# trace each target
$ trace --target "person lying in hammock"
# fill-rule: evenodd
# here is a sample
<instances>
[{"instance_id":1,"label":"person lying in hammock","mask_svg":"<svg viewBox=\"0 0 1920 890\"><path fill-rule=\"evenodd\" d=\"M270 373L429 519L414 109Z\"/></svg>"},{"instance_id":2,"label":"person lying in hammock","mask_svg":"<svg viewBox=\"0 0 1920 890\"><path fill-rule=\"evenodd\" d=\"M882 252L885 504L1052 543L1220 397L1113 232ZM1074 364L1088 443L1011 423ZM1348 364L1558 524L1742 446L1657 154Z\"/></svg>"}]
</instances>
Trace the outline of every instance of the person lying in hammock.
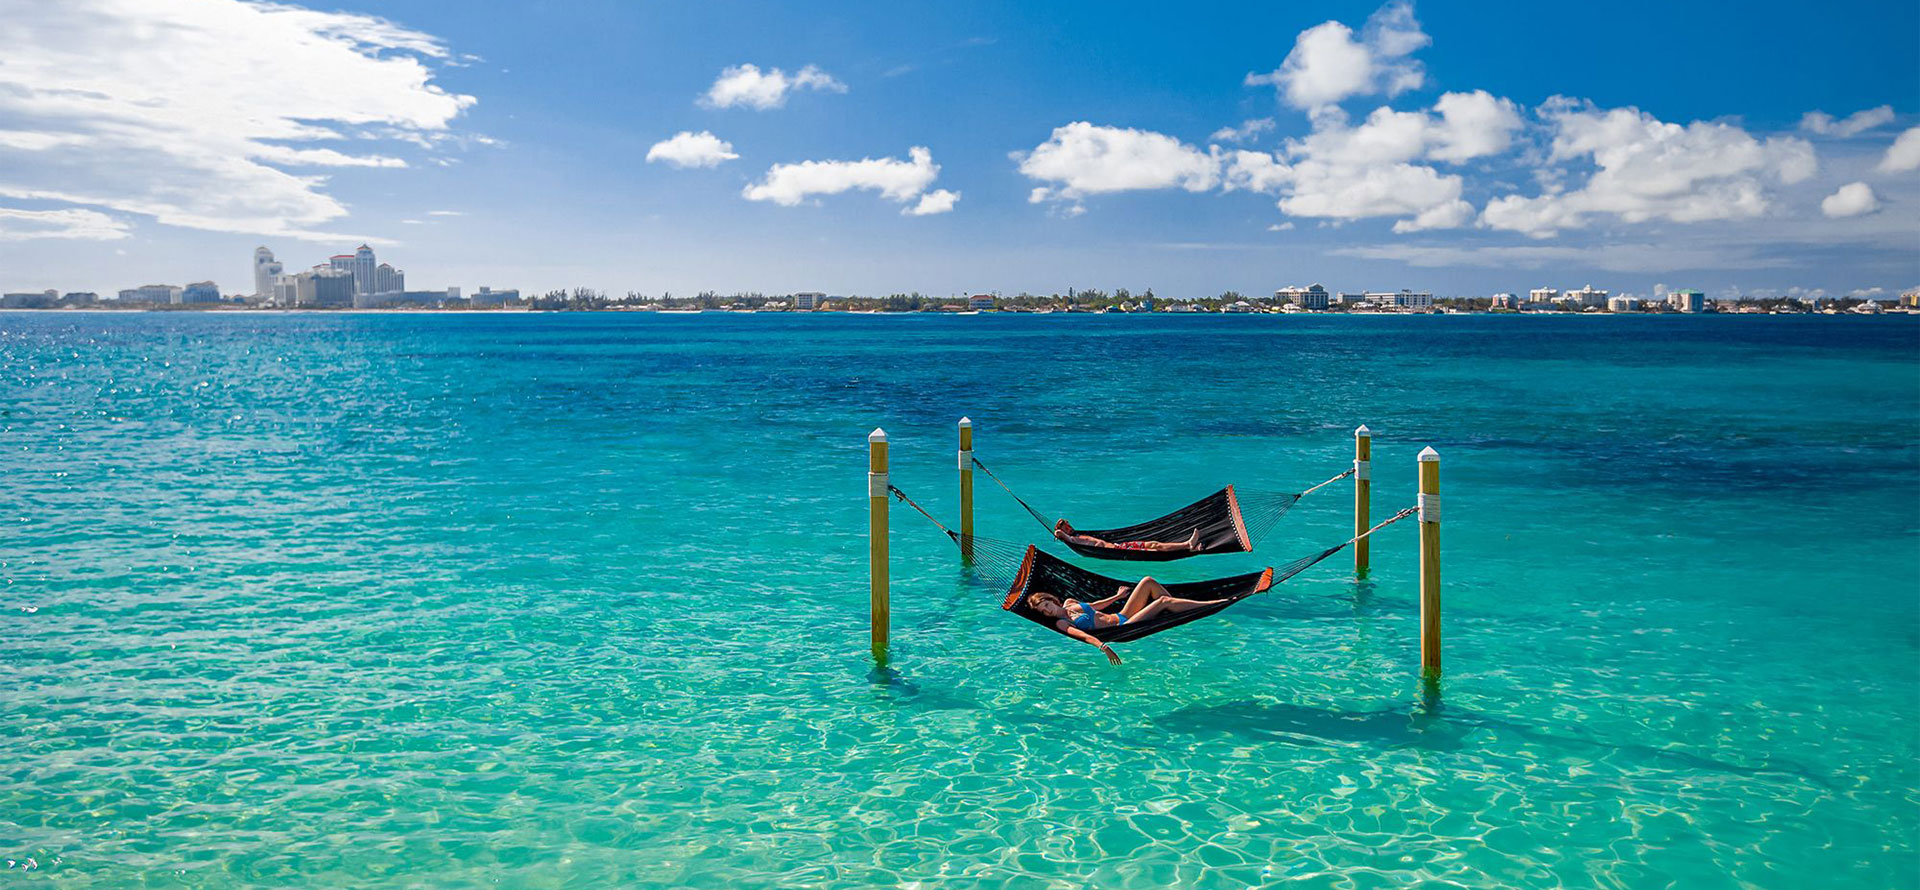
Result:
<instances>
[{"instance_id":1,"label":"person lying in hammock","mask_svg":"<svg viewBox=\"0 0 1920 890\"><path fill-rule=\"evenodd\" d=\"M1089 631L1147 620L1163 613L1178 614L1207 604L1201 601L1173 597L1165 586L1150 577L1144 577L1132 587L1121 586L1114 596L1094 602L1083 602L1072 599L1062 600L1056 593L1037 591L1028 596L1028 604L1037 612L1055 619L1057 628L1068 636L1099 648L1113 665L1121 664L1121 659L1108 644L1093 636ZM1101 611L1124 597L1126 601L1117 614Z\"/></svg>"},{"instance_id":2,"label":"person lying in hammock","mask_svg":"<svg viewBox=\"0 0 1920 890\"><path fill-rule=\"evenodd\" d=\"M1199 532L1197 527L1188 538L1180 541L1135 541L1113 542L1091 535L1077 532L1065 518L1056 521L1053 531L1055 538L1066 543L1089 547L1162 552L1188 552L1197 553L1201 548Z\"/></svg>"}]
</instances>

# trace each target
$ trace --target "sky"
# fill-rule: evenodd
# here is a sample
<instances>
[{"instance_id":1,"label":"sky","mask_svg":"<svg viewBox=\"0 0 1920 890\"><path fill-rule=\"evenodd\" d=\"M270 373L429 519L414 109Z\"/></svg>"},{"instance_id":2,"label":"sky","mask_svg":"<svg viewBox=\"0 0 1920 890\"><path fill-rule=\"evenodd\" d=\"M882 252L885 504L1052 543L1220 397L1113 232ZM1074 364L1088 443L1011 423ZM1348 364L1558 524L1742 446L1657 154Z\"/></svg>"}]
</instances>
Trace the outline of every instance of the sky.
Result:
<instances>
[{"instance_id":1,"label":"sky","mask_svg":"<svg viewBox=\"0 0 1920 890\"><path fill-rule=\"evenodd\" d=\"M587 288L623 293L1046 293L1123 287L1177 297L1320 283L1336 291L1415 289L1451 296L1587 285L1644 296L1688 286L1719 296L1890 295L1920 285L1920 4L1882 2L1556 5L1518 2L1253 4L901 3L353 2L312 6L227 0L0 0L0 289L96 291L212 279L227 293L250 293L253 248L268 245L291 272L368 242L416 288Z\"/></svg>"}]
</instances>

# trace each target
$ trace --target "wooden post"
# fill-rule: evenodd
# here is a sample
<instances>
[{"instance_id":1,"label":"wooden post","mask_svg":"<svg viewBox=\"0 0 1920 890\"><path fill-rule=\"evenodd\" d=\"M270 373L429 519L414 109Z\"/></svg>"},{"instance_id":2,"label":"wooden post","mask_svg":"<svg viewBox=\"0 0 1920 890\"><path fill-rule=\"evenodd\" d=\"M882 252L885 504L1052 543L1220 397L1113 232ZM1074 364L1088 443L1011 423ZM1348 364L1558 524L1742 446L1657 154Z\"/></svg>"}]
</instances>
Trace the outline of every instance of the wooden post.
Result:
<instances>
[{"instance_id":1,"label":"wooden post","mask_svg":"<svg viewBox=\"0 0 1920 890\"><path fill-rule=\"evenodd\" d=\"M1355 444L1354 477L1354 535L1361 535L1370 528L1370 478L1371 432L1367 426L1363 425L1354 430ZM1364 576L1370 567L1370 537L1363 537L1354 544L1354 568L1357 575Z\"/></svg>"},{"instance_id":2,"label":"wooden post","mask_svg":"<svg viewBox=\"0 0 1920 890\"><path fill-rule=\"evenodd\" d=\"M973 537L974 531L972 450L973 446L973 425L971 419L963 416L958 422L958 464L959 474L961 551L964 562L971 563L974 555Z\"/></svg>"},{"instance_id":3,"label":"wooden post","mask_svg":"<svg viewBox=\"0 0 1920 890\"><path fill-rule=\"evenodd\" d=\"M875 660L884 664L886 658L890 618L888 448L887 437L883 429L876 428L869 436L870 592L871 644Z\"/></svg>"},{"instance_id":4,"label":"wooden post","mask_svg":"<svg viewBox=\"0 0 1920 890\"><path fill-rule=\"evenodd\" d=\"M1439 492L1439 454L1428 446L1418 456L1419 496L1420 631L1422 675L1437 678L1441 672L1441 603L1440 536L1441 504Z\"/></svg>"}]
</instances>

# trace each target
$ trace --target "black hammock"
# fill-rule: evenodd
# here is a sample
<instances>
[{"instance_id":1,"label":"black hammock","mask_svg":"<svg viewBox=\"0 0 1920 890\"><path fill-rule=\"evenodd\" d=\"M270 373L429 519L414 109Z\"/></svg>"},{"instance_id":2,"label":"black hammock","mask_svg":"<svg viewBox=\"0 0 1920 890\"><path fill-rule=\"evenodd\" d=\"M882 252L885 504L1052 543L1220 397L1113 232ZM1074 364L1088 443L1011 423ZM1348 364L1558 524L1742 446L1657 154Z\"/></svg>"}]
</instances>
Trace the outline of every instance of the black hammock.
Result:
<instances>
[{"instance_id":1,"label":"black hammock","mask_svg":"<svg viewBox=\"0 0 1920 890\"><path fill-rule=\"evenodd\" d=\"M1232 484L1193 503L1158 518L1126 526L1098 529L1072 529L1076 534L1095 538L1108 543L1090 544L1068 540L1061 542L1077 553L1094 558L1122 561L1170 561L1197 555L1252 552L1254 538L1264 533L1303 496L1355 473L1351 468L1300 493L1261 492L1248 499L1254 518L1251 529L1241 507L1241 500ZM975 457L972 462L1005 490L1017 503L1052 533L1055 524L1017 495L995 474ZM1199 539L1197 549L1160 550L1131 548L1119 545L1131 542L1184 542L1197 531Z\"/></svg>"},{"instance_id":2,"label":"black hammock","mask_svg":"<svg viewBox=\"0 0 1920 890\"><path fill-rule=\"evenodd\" d=\"M1044 591L1087 604L1113 596L1119 588L1133 583L1082 569L1032 545L1026 545L1023 554L1005 541L962 535L947 527L895 486L887 486L895 497L921 514L982 563L975 568L984 576L1010 584L1002 608L1066 636L1058 621L1032 609L1028 599L1032 593ZM1408 507L1342 543L1291 562L1279 568L1209 580L1165 584L1171 596L1206 602L1200 607L1179 613L1165 612L1151 619L1098 628L1087 632L1102 642L1114 643L1130 641L1215 614L1250 596L1261 593L1343 550L1347 546L1417 512L1417 507ZM1017 552L1020 560L1009 582L1004 572Z\"/></svg>"}]
</instances>

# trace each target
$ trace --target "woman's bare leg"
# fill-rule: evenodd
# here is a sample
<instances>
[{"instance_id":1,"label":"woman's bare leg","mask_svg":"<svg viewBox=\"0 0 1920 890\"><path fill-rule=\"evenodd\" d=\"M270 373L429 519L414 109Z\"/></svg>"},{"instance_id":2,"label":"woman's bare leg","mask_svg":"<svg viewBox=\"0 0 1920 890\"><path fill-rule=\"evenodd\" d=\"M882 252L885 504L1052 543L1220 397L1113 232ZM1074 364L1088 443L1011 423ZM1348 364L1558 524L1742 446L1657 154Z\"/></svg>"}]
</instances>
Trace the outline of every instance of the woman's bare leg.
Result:
<instances>
[{"instance_id":1,"label":"woman's bare leg","mask_svg":"<svg viewBox=\"0 0 1920 890\"><path fill-rule=\"evenodd\" d=\"M1128 614L1127 620L1130 622L1148 620L1164 612L1176 614L1206 605L1204 601L1184 599L1170 596L1162 596L1148 603L1137 612Z\"/></svg>"},{"instance_id":2,"label":"woman's bare leg","mask_svg":"<svg viewBox=\"0 0 1920 890\"><path fill-rule=\"evenodd\" d=\"M1151 577L1143 577L1134 587L1121 611L1123 615L1131 616L1145 607L1152 601L1169 594L1166 587Z\"/></svg>"},{"instance_id":3,"label":"woman's bare leg","mask_svg":"<svg viewBox=\"0 0 1920 890\"><path fill-rule=\"evenodd\" d=\"M1181 552L1196 551L1200 549L1200 541L1198 529L1195 529L1188 538L1181 541L1162 541L1138 542L1147 550L1158 552Z\"/></svg>"}]
</instances>

